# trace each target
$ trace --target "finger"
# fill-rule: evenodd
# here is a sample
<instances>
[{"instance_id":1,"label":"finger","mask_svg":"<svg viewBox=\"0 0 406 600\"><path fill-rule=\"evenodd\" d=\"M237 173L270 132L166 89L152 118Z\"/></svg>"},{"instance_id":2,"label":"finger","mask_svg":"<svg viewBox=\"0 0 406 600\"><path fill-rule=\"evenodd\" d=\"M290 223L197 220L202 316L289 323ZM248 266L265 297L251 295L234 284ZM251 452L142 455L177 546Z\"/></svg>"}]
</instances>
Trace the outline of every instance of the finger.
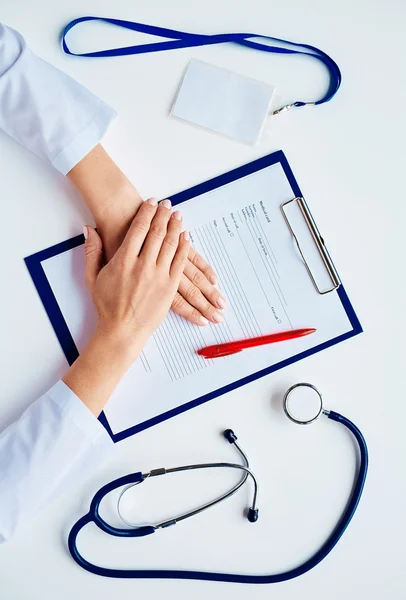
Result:
<instances>
[{"instance_id":1,"label":"finger","mask_svg":"<svg viewBox=\"0 0 406 600\"><path fill-rule=\"evenodd\" d=\"M227 303L225 299L219 291L208 280L201 270L194 266L189 259L184 270L184 274L193 285L200 290L203 295L210 303L215 308L225 309Z\"/></svg>"},{"instance_id":2,"label":"finger","mask_svg":"<svg viewBox=\"0 0 406 600\"><path fill-rule=\"evenodd\" d=\"M195 251L193 247L191 247L189 253L188 257L190 262L203 273L208 280L214 285L218 284L218 278L215 272L211 266L204 260L200 254Z\"/></svg>"},{"instance_id":3,"label":"finger","mask_svg":"<svg viewBox=\"0 0 406 600\"><path fill-rule=\"evenodd\" d=\"M119 258L128 257L133 260L138 256L144 243L150 229L151 224L157 210L157 201L155 198L151 198L144 202L143 202L133 220L121 246L120 247L115 256Z\"/></svg>"},{"instance_id":4,"label":"finger","mask_svg":"<svg viewBox=\"0 0 406 600\"><path fill-rule=\"evenodd\" d=\"M165 200L159 203L156 213L151 223L142 251L142 258L156 262L165 238L167 233L168 222L171 215L171 203L169 200Z\"/></svg>"},{"instance_id":5,"label":"finger","mask_svg":"<svg viewBox=\"0 0 406 600\"><path fill-rule=\"evenodd\" d=\"M180 281L178 288L179 293L186 301L190 305L210 321L214 323L218 323L222 322L223 318L222 314L216 307L212 305L197 287L183 274Z\"/></svg>"},{"instance_id":6,"label":"finger","mask_svg":"<svg viewBox=\"0 0 406 600\"><path fill-rule=\"evenodd\" d=\"M85 239L85 282L89 290L92 292L98 275L103 266L103 251L101 238L93 228L89 226L84 226L83 231Z\"/></svg>"},{"instance_id":7,"label":"finger","mask_svg":"<svg viewBox=\"0 0 406 600\"><path fill-rule=\"evenodd\" d=\"M182 222L182 216L179 211L175 211L169 220L167 228L167 232L162 244L157 261L158 265L169 270L176 251L179 245Z\"/></svg>"},{"instance_id":8,"label":"finger","mask_svg":"<svg viewBox=\"0 0 406 600\"><path fill-rule=\"evenodd\" d=\"M170 308L180 316L184 318L193 324L200 326L206 326L209 322L199 311L192 306L177 292Z\"/></svg>"},{"instance_id":9,"label":"finger","mask_svg":"<svg viewBox=\"0 0 406 600\"><path fill-rule=\"evenodd\" d=\"M171 278L176 282L178 289L180 280L183 275L183 273L187 260L190 244L189 239L190 239L188 231L184 231L179 237L179 243L175 253L171 264L170 273Z\"/></svg>"}]
</instances>

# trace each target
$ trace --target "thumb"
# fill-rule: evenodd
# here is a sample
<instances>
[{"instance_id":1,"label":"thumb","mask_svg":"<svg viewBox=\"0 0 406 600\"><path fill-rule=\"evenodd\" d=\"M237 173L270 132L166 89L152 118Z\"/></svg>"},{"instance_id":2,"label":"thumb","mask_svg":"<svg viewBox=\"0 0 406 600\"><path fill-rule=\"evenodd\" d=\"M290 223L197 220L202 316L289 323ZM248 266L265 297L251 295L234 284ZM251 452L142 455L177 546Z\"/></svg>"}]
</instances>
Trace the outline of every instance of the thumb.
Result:
<instances>
[{"instance_id":1,"label":"thumb","mask_svg":"<svg viewBox=\"0 0 406 600\"><path fill-rule=\"evenodd\" d=\"M92 291L96 281L97 277L103 266L103 259L102 242L100 237L96 231L90 226L84 226L83 231L85 239L85 282L90 291Z\"/></svg>"}]
</instances>

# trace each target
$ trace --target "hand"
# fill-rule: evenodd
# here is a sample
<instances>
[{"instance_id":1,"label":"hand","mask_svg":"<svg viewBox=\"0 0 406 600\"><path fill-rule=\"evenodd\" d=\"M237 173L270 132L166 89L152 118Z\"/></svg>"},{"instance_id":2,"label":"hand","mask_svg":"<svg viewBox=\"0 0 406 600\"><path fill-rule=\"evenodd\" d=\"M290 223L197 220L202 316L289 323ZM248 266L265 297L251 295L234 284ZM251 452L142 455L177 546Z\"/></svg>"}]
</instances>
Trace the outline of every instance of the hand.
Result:
<instances>
[{"instance_id":1,"label":"hand","mask_svg":"<svg viewBox=\"0 0 406 600\"><path fill-rule=\"evenodd\" d=\"M220 309L226 308L226 301L214 285L217 281L217 276L212 268L191 246L184 272L181 278L178 290L171 306L172 310L190 322L200 326L208 325L208 321L219 324L223 319ZM120 191L103 210L96 220L97 229L102 239L105 257L107 261L113 257L123 240L130 224L137 212L142 201L134 187L128 181L120 190Z\"/></svg>"},{"instance_id":2,"label":"hand","mask_svg":"<svg viewBox=\"0 0 406 600\"><path fill-rule=\"evenodd\" d=\"M102 240L92 227L85 227L86 237L85 249L86 261L85 279L98 315L97 325L94 333L84 350L64 376L63 381L84 403L95 415L99 415L105 404L121 379L139 355L149 337L162 321L170 308L186 264L189 248L188 233L180 234L182 222L179 211L172 214L167 204L163 203L158 207L154 199L142 204L128 231L122 244L110 262L104 267Z\"/></svg>"},{"instance_id":3,"label":"hand","mask_svg":"<svg viewBox=\"0 0 406 600\"><path fill-rule=\"evenodd\" d=\"M179 210L171 214L169 200L158 205L156 199L150 199L142 204L129 229L121 246L107 265L103 267L102 241L93 228L87 227L88 235L85 245L86 265L86 282L98 315L97 327L107 333L130 341L134 336L149 337L163 320L169 310L177 290L187 259L189 248L189 236L186 232L180 237L182 218Z\"/></svg>"}]
</instances>

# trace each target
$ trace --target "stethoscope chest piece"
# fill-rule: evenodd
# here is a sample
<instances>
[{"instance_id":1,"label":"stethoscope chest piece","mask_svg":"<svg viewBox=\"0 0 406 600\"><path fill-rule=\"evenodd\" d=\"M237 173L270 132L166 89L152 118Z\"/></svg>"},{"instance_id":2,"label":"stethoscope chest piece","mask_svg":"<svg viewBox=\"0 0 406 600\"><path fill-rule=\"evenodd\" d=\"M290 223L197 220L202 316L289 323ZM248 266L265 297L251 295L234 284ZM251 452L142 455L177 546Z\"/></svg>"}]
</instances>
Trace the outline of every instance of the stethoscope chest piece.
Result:
<instances>
[{"instance_id":1,"label":"stethoscope chest piece","mask_svg":"<svg viewBox=\"0 0 406 600\"><path fill-rule=\"evenodd\" d=\"M329 415L329 411L324 409L322 395L316 387L308 383L299 383L290 387L285 394L283 400L283 408L286 415L291 421L297 424L304 425L309 424L317 420L322 414Z\"/></svg>"}]
</instances>

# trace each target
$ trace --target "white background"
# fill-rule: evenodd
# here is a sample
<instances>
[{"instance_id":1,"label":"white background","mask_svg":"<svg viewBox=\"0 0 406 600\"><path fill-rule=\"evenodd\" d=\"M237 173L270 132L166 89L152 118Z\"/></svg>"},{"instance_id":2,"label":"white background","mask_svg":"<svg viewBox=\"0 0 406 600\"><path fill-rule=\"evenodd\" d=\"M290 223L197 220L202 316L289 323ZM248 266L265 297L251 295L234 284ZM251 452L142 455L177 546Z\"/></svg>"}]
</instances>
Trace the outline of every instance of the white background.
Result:
<instances>
[{"instance_id":1,"label":"white background","mask_svg":"<svg viewBox=\"0 0 406 600\"><path fill-rule=\"evenodd\" d=\"M21 31L38 54L71 74L118 109L121 118L106 138L106 147L144 196L166 196L281 147L285 152L301 188L309 203L366 333L120 443L110 464L58 501L0 551L1 596L7 600L42 598L196 598L297 598L405 598L406 588L404 568L405 504L404 364L405 302L403 230L406 215L403 183L406 92L403 37L406 23L406 5L400 0L282 1L270 0L208 0L200 4L180 0L147 2L123 0L58 3L1 0L0 19ZM232 500L191 521L137 542L108 539L91 529L80 539L86 556L104 566L158 566L268 573L290 568L309 556L327 536L341 513L350 490L355 467L354 446L346 432L327 420L307 428L297 428L281 415L281 393L298 380L308 380L322 389L327 405L355 420L369 442L370 469L361 505L348 531L325 562L304 577L271 588L200 582L105 580L81 571L67 554L66 539L70 525L86 511L93 492L106 481L128 472L195 461L236 459L234 452L219 435L223 427L234 427L260 481L260 520L255 526L243 520L242 511L249 501L249 487ZM250 31L312 44L331 54L343 71L343 84L334 101L321 107L299 109L276 118L269 137L253 149L166 117L188 60L193 57L276 85L285 102L318 98L326 86L326 72L314 60L269 55L229 45L114 59L77 59L63 55L58 44L58 32L70 19L86 14L110 16L202 33ZM1 388L0 425L6 425L62 374L67 365L22 260L25 256L78 233L91 216L67 180L1 134L0 138L1 222ZM166 516L224 488L233 477L218 473L211 477L162 479L139 495L154 514ZM84 49L130 44L137 34L87 24L70 39ZM160 513L155 512L155 501L165 498L169 504ZM143 522L146 511L134 513Z\"/></svg>"}]
</instances>

